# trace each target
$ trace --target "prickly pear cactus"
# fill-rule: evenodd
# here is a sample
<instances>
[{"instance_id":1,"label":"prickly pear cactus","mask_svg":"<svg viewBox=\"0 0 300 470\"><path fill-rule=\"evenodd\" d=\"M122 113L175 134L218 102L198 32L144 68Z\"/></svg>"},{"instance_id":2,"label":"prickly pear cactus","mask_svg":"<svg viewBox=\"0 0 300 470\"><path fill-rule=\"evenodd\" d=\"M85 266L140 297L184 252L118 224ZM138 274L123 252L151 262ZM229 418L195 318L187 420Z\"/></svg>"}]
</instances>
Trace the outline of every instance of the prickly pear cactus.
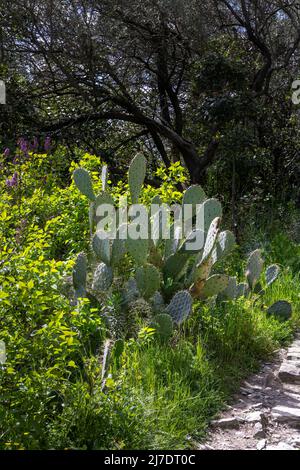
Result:
<instances>
[{"instance_id":1,"label":"prickly pear cactus","mask_svg":"<svg viewBox=\"0 0 300 470\"><path fill-rule=\"evenodd\" d=\"M192 297L188 291L178 291L172 299L168 306L167 305L166 311L172 318L175 323L180 324L191 314L192 310Z\"/></svg>"},{"instance_id":2,"label":"prickly pear cactus","mask_svg":"<svg viewBox=\"0 0 300 470\"><path fill-rule=\"evenodd\" d=\"M89 201L93 201L95 200L95 196L90 175L88 171L82 168L79 168L74 171L73 175L74 181L77 187L82 194L86 196L91 200Z\"/></svg>"},{"instance_id":3,"label":"prickly pear cactus","mask_svg":"<svg viewBox=\"0 0 300 470\"><path fill-rule=\"evenodd\" d=\"M199 216L202 219L205 233L207 233L211 225L212 221L216 218L221 218L222 216L222 207L219 201L213 198L211 199L207 199L202 205L199 209Z\"/></svg>"},{"instance_id":4,"label":"prickly pear cactus","mask_svg":"<svg viewBox=\"0 0 300 470\"><path fill-rule=\"evenodd\" d=\"M139 239L133 239L128 237L126 241L126 245L127 251L132 257L136 263L136 264L140 266L146 263L147 261L148 256L149 252L149 240L147 239L137 238Z\"/></svg>"},{"instance_id":5,"label":"prickly pear cactus","mask_svg":"<svg viewBox=\"0 0 300 470\"><path fill-rule=\"evenodd\" d=\"M207 199L204 191L201 186L197 185L191 185L185 192L183 196L183 208L187 205L191 205L191 217L195 216L197 209L197 205L203 204L206 199Z\"/></svg>"},{"instance_id":6,"label":"prickly pear cactus","mask_svg":"<svg viewBox=\"0 0 300 470\"><path fill-rule=\"evenodd\" d=\"M131 278L125 283L123 293L123 301L124 305L128 307L128 305L136 300L141 297L141 292L140 294L135 278Z\"/></svg>"},{"instance_id":7,"label":"prickly pear cactus","mask_svg":"<svg viewBox=\"0 0 300 470\"><path fill-rule=\"evenodd\" d=\"M230 231L227 230L219 233L215 247L213 251L213 257L214 263L222 259L234 248L235 244L235 238L234 234Z\"/></svg>"},{"instance_id":8,"label":"prickly pear cactus","mask_svg":"<svg viewBox=\"0 0 300 470\"><path fill-rule=\"evenodd\" d=\"M86 289L87 269L87 259L85 254L83 253L79 253L76 260L73 270L73 284L75 292L76 298L85 297L86 293Z\"/></svg>"},{"instance_id":9,"label":"prickly pear cactus","mask_svg":"<svg viewBox=\"0 0 300 470\"><path fill-rule=\"evenodd\" d=\"M165 309L165 305L164 300L162 294L158 291L151 297L150 302L150 304L154 313L157 314L162 313Z\"/></svg>"},{"instance_id":10,"label":"prickly pear cactus","mask_svg":"<svg viewBox=\"0 0 300 470\"><path fill-rule=\"evenodd\" d=\"M228 277L228 284L226 288L221 292L218 295L218 300L233 300L236 298L237 292L237 282L236 277Z\"/></svg>"},{"instance_id":11,"label":"prickly pear cactus","mask_svg":"<svg viewBox=\"0 0 300 470\"><path fill-rule=\"evenodd\" d=\"M280 272L280 269L278 265L277 264L273 264L273 265L268 266L266 270L266 280L267 286L271 285L278 277Z\"/></svg>"},{"instance_id":12,"label":"prickly pear cactus","mask_svg":"<svg viewBox=\"0 0 300 470\"><path fill-rule=\"evenodd\" d=\"M292 315L292 307L290 303L286 301L282 300L278 300L280 301L275 302L272 306L268 308L267 313L269 315L274 316L279 319L283 321L286 321L290 319Z\"/></svg>"},{"instance_id":13,"label":"prickly pear cactus","mask_svg":"<svg viewBox=\"0 0 300 470\"><path fill-rule=\"evenodd\" d=\"M103 231L99 231L94 234L94 235L92 239L92 247L98 261L101 261L108 265L110 264L110 241L107 233Z\"/></svg>"},{"instance_id":14,"label":"prickly pear cactus","mask_svg":"<svg viewBox=\"0 0 300 470\"><path fill-rule=\"evenodd\" d=\"M151 298L160 287L160 273L156 267L150 264L144 266L137 269L135 278L136 280L137 286L143 297L147 300Z\"/></svg>"},{"instance_id":15,"label":"prickly pear cactus","mask_svg":"<svg viewBox=\"0 0 300 470\"><path fill-rule=\"evenodd\" d=\"M263 260L261 256L261 250L257 249L251 253L248 259L245 275L250 288L253 290L261 275L263 267Z\"/></svg>"},{"instance_id":16,"label":"prickly pear cactus","mask_svg":"<svg viewBox=\"0 0 300 470\"><path fill-rule=\"evenodd\" d=\"M133 204L137 204L142 187L145 178L146 172L146 159L142 154L138 154L132 161L129 168L129 173L128 175L130 192L132 201Z\"/></svg>"},{"instance_id":17,"label":"prickly pear cactus","mask_svg":"<svg viewBox=\"0 0 300 470\"><path fill-rule=\"evenodd\" d=\"M200 294L200 298L202 299L206 299L210 297L212 297L219 294L223 291L228 287L229 279L228 275L222 274L217 274L208 278L204 285L202 290Z\"/></svg>"},{"instance_id":18,"label":"prickly pear cactus","mask_svg":"<svg viewBox=\"0 0 300 470\"><path fill-rule=\"evenodd\" d=\"M249 287L247 283L238 283L236 287L236 298L245 297L249 294Z\"/></svg>"},{"instance_id":19,"label":"prickly pear cactus","mask_svg":"<svg viewBox=\"0 0 300 470\"><path fill-rule=\"evenodd\" d=\"M94 273L92 285L92 289L96 292L100 292L105 291L110 288L113 280L113 273L111 268L104 263L100 263L97 267Z\"/></svg>"}]
</instances>

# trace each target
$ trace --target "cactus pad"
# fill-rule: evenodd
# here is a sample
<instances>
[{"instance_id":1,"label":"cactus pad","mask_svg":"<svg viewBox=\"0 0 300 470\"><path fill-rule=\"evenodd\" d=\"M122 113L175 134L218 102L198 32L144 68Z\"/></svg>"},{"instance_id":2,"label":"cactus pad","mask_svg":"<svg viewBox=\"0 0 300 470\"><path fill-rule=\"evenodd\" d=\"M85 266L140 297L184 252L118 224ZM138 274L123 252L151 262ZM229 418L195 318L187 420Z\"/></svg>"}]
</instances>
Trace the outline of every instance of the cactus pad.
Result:
<instances>
[{"instance_id":1,"label":"cactus pad","mask_svg":"<svg viewBox=\"0 0 300 470\"><path fill-rule=\"evenodd\" d=\"M95 199L95 195L93 190L92 183L90 175L88 171L82 168L77 168L73 173L74 182L81 193L86 196L92 201L96 200Z\"/></svg>"},{"instance_id":2,"label":"cactus pad","mask_svg":"<svg viewBox=\"0 0 300 470\"><path fill-rule=\"evenodd\" d=\"M267 310L267 314L270 315L274 316L281 320L285 321L290 319L292 314L292 307L290 303L286 301L282 300L280 300L276 302Z\"/></svg>"},{"instance_id":3,"label":"cactus pad","mask_svg":"<svg viewBox=\"0 0 300 470\"><path fill-rule=\"evenodd\" d=\"M131 197L133 204L137 204L142 187L145 178L146 172L146 159L142 154L138 154L132 161L129 168L128 178Z\"/></svg>"},{"instance_id":4,"label":"cactus pad","mask_svg":"<svg viewBox=\"0 0 300 470\"><path fill-rule=\"evenodd\" d=\"M266 270L266 280L267 286L271 285L278 277L280 270L279 266L275 264L268 266Z\"/></svg>"},{"instance_id":5,"label":"cactus pad","mask_svg":"<svg viewBox=\"0 0 300 470\"><path fill-rule=\"evenodd\" d=\"M157 268L150 264L144 266L137 269L135 278L137 283L138 288L143 297L147 300L151 298L160 287L160 274Z\"/></svg>"},{"instance_id":6,"label":"cactus pad","mask_svg":"<svg viewBox=\"0 0 300 470\"><path fill-rule=\"evenodd\" d=\"M139 239L133 239L128 237L126 241L126 248L129 254L131 255L134 260L138 265L142 265L146 263L148 255L149 245L149 240L147 239L137 238Z\"/></svg>"},{"instance_id":7,"label":"cactus pad","mask_svg":"<svg viewBox=\"0 0 300 470\"><path fill-rule=\"evenodd\" d=\"M180 324L191 314L192 310L192 297L188 291L178 291L172 299L166 310L167 312L172 318L175 323Z\"/></svg>"},{"instance_id":8,"label":"cactus pad","mask_svg":"<svg viewBox=\"0 0 300 470\"><path fill-rule=\"evenodd\" d=\"M261 250L257 249L251 253L248 259L245 276L248 282L250 288L253 290L260 277L263 267L263 260L261 257Z\"/></svg>"},{"instance_id":9,"label":"cactus pad","mask_svg":"<svg viewBox=\"0 0 300 470\"><path fill-rule=\"evenodd\" d=\"M94 235L92 241L92 247L98 261L101 261L108 265L110 264L110 241L108 237L108 233L104 231L97 231Z\"/></svg>"},{"instance_id":10,"label":"cactus pad","mask_svg":"<svg viewBox=\"0 0 300 470\"><path fill-rule=\"evenodd\" d=\"M248 295L249 291L249 287L247 283L238 283L236 287L236 298L245 297Z\"/></svg>"},{"instance_id":11,"label":"cactus pad","mask_svg":"<svg viewBox=\"0 0 300 470\"><path fill-rule=\"evenodd\" d=\"M226 275L222 274L217 274L208 278L201 291L200 296L201 299L205 299L217 295L223 291L228 287L229 279L230 278Z\"/></svg>"},{"instance_id":12,"label":"cactus pad","mask_svg":"<svg viewBox=\"0 0 300 470\"><path fill-rule=\"evenodd\" d=\"M105 291L110 288L111 285L113 280L113 276L112 269L104 263L100 263L97 267L94 273L92 285L92 289L97 292Z\"/></svg>"},{"instance_id":13,"label":"cactus pad","mask_svg":"<svg viewBox=\"0 0 300 470\"><path fill-rule=\"evenodd\" d=\"M81 297L85 297L86 293L86 289L87 267L87 259L85 253L79 253L75 262L75 264L73 270L73 285L75 292L77 298Z\"/></svg>"},{"instance_id":14,"label":"cactus pad","mask_svg":"<svg viewBox=\"0 0 300 470\"><path fill-rule=\"evenodd\" d=\"M222 216L222 207L220 202L216 199L212 198L213 199L208 199L203 203L199 209L198 214L199 212L200 222L204 224L203 225L202 229L207 233L210 227L213 220L217 217L221 218Z\"/></svg>"},{"instance_id":15,"label":"cactus pad","mask_svg":"<svg viewBox=\"0 0 300 470\"><path fill-rule=\"evenodd\" d=\"M221 300L233 300L236 298L237 282L236 277L229 277L227 287L219 294L218 299Z\"/></svg>"}]
</instances>

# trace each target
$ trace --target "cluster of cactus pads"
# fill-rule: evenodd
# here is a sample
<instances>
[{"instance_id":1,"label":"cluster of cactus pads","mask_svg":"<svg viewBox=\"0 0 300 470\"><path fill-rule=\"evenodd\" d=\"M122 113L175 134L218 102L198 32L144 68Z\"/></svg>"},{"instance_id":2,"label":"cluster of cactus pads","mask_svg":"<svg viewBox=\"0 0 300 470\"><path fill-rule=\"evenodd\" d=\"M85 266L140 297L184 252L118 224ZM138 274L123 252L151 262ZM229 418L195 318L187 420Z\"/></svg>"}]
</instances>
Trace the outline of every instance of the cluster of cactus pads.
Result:
<instances>
[{"instance_id":1,"label":"cluster of cactus pads","mask_svg":"<svg viewBox=\"0 0 300 470\"><path fill-rule=\"evenodd\" d=\"M264 262L260 248L255 250L251 253L247 261L245 273L245 282L238 283L236 277L230 277L226 289L218 295L218 300L233 300L242 297L247 297L251 295L258 296L264 294L266 289L276 281L280 273L280 267L276 264L269 265L264 272ZM288 302L283 300L279 300L269 307L267 311L267 315L272 315L282 320L287 320L291 317L292 311L291 304ZM260 281L263 276L264 278L265 289L262 285Z\"/></svg>"},{"instance_id":2,"label":"cluster of cactus pads","mask_svg":"<svg viewBox=\"0 0 300 470\"><path fill-rule=\"evenodd\" d=\"M122 305L125 312L131 310L134 303L142 299L152 313L150 322L160 333L162 338L169 338L174 324L180 324L191 315L193 299L205 299L217 296L221 299L234 298L247 294L249 289L254 289L261 274L262 264L257 251L250 256L246 273L247 283L236 285L235 279L223 274L212 273L216 263L230 252L235 244L234 235L229 231L220 231L222 208L219 200L207 198L202 188L196 184L191 186L183 193L182 212L187 204L192 205L192 219L194 223L196 210L200 211L204 224L201 230L193 225L190 234L183 240L178 235L176 227L171 217L167 221L161 218L159 210L155 215L149 213L149 226L154 225L155 217L159 217L159 234L149 229L149 238L122 238L119 231L128 229L137 222L129 219L126 227L120 226L114 239L110 239L104 231L92 233L98 222L96 209L102 204L114 204L113 198L106 186L107 170L105 166L102 173L102 190L99 195L95 195L90 175L85 169L79 168L74 171L74 181L77 187L90 201L90 222L92 255L89 261L84 253L78 254L73 273L73 284L77 298L84 297L88 291L95 297L112 292L116 279L122 296ZM132 205L138 203L146 172L146 161L143 155L139 154L131 161L128 176L129 187ZM123 282L118 276L118 268L124 257L130 258L133 276ZM274 267L268 267L267 274L269 285L279 275ZM202 240L201 248L193 250L187 248L188 242L198 238ZM162 236L165 224L169 224L170 238L166 239ZM151 204L162 205L161 199L156 195Z\"/></svg>"}]
</instances>

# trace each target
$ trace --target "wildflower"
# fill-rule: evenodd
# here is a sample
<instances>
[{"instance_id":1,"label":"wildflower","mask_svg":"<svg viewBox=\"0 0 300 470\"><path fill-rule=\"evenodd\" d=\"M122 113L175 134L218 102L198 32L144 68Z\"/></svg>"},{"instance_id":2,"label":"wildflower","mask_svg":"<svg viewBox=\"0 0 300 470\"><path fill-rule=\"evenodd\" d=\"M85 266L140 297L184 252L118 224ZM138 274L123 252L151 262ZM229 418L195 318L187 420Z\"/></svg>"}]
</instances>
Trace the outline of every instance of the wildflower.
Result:
<instances>
[{"instance_id":1,"label":"wildflower","mask_svg":"<svg viewBox=\"0 0 300 470\"><path fill-rule=\"evenodd\" d=\"M10 149L8 148L7 147L4 151L4 156L7 157L10 155Z\"/></svg>"},{"instance_id":2,"label":"wildflower","mask_svg":"<svg viewBox=\"0 0 300 470\"><path fill-rule=\"evenodd\" d=\"M11 179L7 179L6 181L6 185L9 187L13 187L18 185L18 173L16 172L15 171Z\"/></svg>"},{"instance_id":3,"label":"wildflower","mask_svg":"<svg viewBox=\"0 0 300 470\"><path fill-rule=\"evenodd\" d=\"M28 143L23 137L18 140L18 144L22 153L26 156L28 156Z\"/></svg>"}]
</instances>

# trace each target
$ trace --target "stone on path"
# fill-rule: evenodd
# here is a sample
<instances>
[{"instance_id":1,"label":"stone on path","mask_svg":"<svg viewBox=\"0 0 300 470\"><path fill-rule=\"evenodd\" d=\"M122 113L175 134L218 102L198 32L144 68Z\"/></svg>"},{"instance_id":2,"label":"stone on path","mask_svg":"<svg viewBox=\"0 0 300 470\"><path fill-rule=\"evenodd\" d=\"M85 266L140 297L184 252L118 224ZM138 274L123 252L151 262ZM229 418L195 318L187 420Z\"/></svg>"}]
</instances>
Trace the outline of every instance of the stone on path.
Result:
<instances>
[{"instance_id":1,"label":"stone on path","mask_svg":"<svg viewBox=\"0 0 300 470\"><path fill-rule=\"evenodd\" d=\"M254 426L254 432L253 437L259 439L261 439L265 437L266 435L265 430L264 432L263 426L260 422L256 422Z\"/></svg>"},{"instance_id":2,"label":"stone on path","mask_svg":"<svg viewBox=\"0 0 300 470\"><path fill-rule=\"evenodd\" d=\"M279 370L278 376L282 382L291 383L295 383L300 384L300 361L299 363L289 362L283 362Z\"/></svg>"},{"instance_id":3,"label":"stone on path","mask_svg":"<svg viewBox=\"0 0 300 470\"><path fill-rule=\"evenodd\" d=\"M266 447L266 443L267 443L266 439L261 439L257 444L256 449L258 450L262 450Z\"/></svg>"},{"instance_id":4,"label":"stone on path","mask_svg":"<svg viewBox=\"0 0 300 470\"><path fill-rule=\"evenodd\" d=\"M296 407L291 407L279 405L272 408L272 414L271 412L272 417L275 421L280 422L287 423L291 425L296 425L300 426L300 408Z\"/></svg>"},{"instance_id":5,"label":"stone on path","mask_svg":"<svg viewBox=\"0 0 300 470\"><path fill-rule=\"evenodd\" d=\"M241 421L239 418L235 417L230 417L232 418L225 418L217 420L213 420L211 423L211 424L213 427L217 427L223 429L238 429Z\"/></svg>"}]
</instances>

